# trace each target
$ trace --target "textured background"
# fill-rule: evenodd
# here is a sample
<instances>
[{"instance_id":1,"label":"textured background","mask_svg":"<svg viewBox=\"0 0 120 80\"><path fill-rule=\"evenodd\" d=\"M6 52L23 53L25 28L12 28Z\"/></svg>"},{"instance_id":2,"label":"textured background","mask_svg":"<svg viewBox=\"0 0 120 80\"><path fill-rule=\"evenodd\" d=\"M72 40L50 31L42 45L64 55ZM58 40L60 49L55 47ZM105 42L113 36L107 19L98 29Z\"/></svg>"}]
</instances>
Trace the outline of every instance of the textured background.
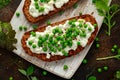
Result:
<instances>
[{"instance_id":1,"label":"textured background","mask_svg":"<svg viewBox=\"0 0 120 80\"><path fill-rule=\"evenodd\" d=\"M114 16L113 20L116 21L117 24L112 29L112 33L110 37L105 34L105 31L107 27L104 25L102 25L101 30L99 32L98 36L100 40L99 39L100 47L101 48L96 49L95 44L96 44L95 41L91 48L86 57L86 58L88 61L88 63L86 64L82 64L78 69L74 75L71 79L80 80L85 80L88 75L95 75L97 78L97 80L110 80L113 76L114 72L119 69L120 69L120 61L115 59L106 60L102 61L96 61L97 56L98 57L102 57L112 55L114 55L110 50L114 44L117 44L120 48L120 12L115 16ZM25 76L24 76L18 72L18 68L22 68L26 69L28 66L33 65L29 63L13 53L6 50L0 48L0 80L9 80L7 79L11 76L13 76L14 80L27 80ZM12 0L12 2L6 7L0 10L0 20L3 21L9 22L18 6L21 0ZM39 68L35 66L35 70L34 75L38 77L41 80L64 80L64 79L54 75L50 73L49 72L47 76L43 76L41 72L45 70ZM105 72L104 70L102 73L98 73L97 70L98 67L102 67L105 66L109 66L109 70ZM120 5L120 0L113 0L111 4L116 3Z\"/></svg>"}]
</instances>

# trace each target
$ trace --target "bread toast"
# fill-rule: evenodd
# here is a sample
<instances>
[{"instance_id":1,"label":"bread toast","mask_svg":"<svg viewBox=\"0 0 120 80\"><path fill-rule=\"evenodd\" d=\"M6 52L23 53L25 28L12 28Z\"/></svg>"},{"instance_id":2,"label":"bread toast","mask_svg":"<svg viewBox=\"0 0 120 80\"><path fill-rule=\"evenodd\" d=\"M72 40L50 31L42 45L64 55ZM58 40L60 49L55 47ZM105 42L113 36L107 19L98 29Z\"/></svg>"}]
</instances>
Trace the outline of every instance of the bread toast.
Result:
<instances>
[{"instance_id":1,"label":"bread toast","mask_svg":"<svg viewBox=\"0 0 120 80\"><path fill-rule=\"evenodd\" d=\"M37 17L35 17L31 16L29 12L29 8L31 1L32 0L25 0L25 2L23 8L23 12L29 22L34 23L38 22L39 20L39 22L42 21L43 21L53 15L61 11L65 10L65 9L70 7L74 5L77 1L80 1L78 0L69 0L69 2L64 4L61 8L56 8L56 6L54 10L49 12L47 15L41 15Z\"/></svg>"},{"instance_id":2,"label":"bread toast","mask_svg":"<svg viewBox=\"0 0 120 80\"><path fill-rule=\"evenodd\" d=\"M69 54L68 52L69 55L67 56L63 56L57 55L49 57L51 58L46 58L46 54L39 54L31 53L33 52L29 49L31 48L28 48L26 44L26 40L30 37L30 32L31 32L30 30L29 32L25 32L25 34L23 36L21 41L23 49L24 49L26 53L30 55L38 58L44 61L49 62L58 60L63 59L67 57L69 57L77 54L83 50L85 48L81 46L78 46L76 50L69 50ZM68 19L66 19L62 21L51 24L51 26L54 26L60 24L64 24L66 20L79 19L83 19L87 22L90 22L92 25L97 24L97 23L94 17L88 14L84 14L86 15L83 15L75 17ZM92 33L88 40L87 44L89 45L94 39L98 30L98 26L96 25L94 32L92 32ZM45 30L47 26L44 26L37 29L33 30L31 30L33 31L44 32L44 30Z\"/></svg>"}]
</instances>

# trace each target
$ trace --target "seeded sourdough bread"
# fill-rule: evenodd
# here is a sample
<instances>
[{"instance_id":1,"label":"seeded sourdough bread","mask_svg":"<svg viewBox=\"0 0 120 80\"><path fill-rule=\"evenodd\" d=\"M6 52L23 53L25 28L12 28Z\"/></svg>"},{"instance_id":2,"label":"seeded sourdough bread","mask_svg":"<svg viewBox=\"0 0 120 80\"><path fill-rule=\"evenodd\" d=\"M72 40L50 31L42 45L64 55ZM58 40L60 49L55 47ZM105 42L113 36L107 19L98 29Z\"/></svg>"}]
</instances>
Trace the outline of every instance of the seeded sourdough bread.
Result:
<instances>
[{"instance_id":1,"label":"seeded sourdough bread","mask_svg":"<svg viewBox=\"0 0 120 80\"><path fill-rule=\"evenodd\" d=\"M23 8L23 12L29 22L34 23L39 22L37 21L42 21L57 13L61 11L66 9L67 8L71 7L72 6L78 1L80 0L69 0L69 2L65 4L60 8L55 8L55 10L54 11L50 11L49 14L45 15L41 15L41 16L35 18L31 16L29 12L29 8L31 1L32 0L25 0L25 2Z\"/></svg>"},{"instance_id":2,"label":"seeded sourdough bread","mask_svg":"<svg viewBox=\"0 0 120 80\"><path fill-rule=\"evenodd\" d=\"M49 62L58 60L66 58L67 57L66 56L62 56L56 55L54 56L50 55L52 56L48 59L47 57L46 59L46 54L38 54L32 53L32 51L28 48L26 44L26 40L30 37L30 32L32 32L30 31L28 32L26 32L23 36L21 41L23 49L24 49L26 53L30 55L38 58L44 61ZM53 26L60 24L64 24L66 20L77 19L84 19L86 21L91 23L92 25L97 24L97 23L94 17L90 15L86 14L87 15L83 15L79 16L64 20L60 22L57 22L50 25ZM79 46L78 46L76 50L69 50L69 54L68 52L69 56L67 56L68 57L75 55L82 51L84 48L85 47ZM98 30L98 26L96 26L95 29L96 30L92 33L90 38L89 39L87 44L89 45L94 39ZM44 26L37 29L33 30L32 31L33 31L44 32L44 30L45 30L47 26Z\"/></svg>"}]
</instances>

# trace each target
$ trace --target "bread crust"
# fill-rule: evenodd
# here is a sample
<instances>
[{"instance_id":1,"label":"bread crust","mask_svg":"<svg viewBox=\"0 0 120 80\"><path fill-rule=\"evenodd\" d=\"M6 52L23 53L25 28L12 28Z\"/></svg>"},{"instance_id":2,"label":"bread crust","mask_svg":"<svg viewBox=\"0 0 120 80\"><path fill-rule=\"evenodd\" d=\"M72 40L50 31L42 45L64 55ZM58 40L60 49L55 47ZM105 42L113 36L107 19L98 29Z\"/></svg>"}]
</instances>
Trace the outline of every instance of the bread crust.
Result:
<instances>
[{"instance_id":1,"label":"bread crust","mask_svg":"<svg viewBox=\"0 0 120 80\"><path fill-rule=\"evenodd\" d=\"M23 8L23 12L28 21L32 23L37 23L39 21L44 21L46 19L59 12L66 9L67 8L71 7L72 6L78 1L80 0L69 0L69 2L65 4L60 8L55 8L55 10L54 11L50 11L49 14L45 15L40 15L42 16L36 17L36 18L31 16L29 12L29 8L31 1L32 0L25 0L25 2Z\"/></svg>"},{"instance_id":2,"label":"bread crust","mask_svg":"<svg viewBox=\"0 0 120 80\"><path fill-rule=\"evenodd\" d=\"M48 59L47 57L46 59L46 54L38 54L32 53L32 51L28 48L26 44L26 40L29 38L30 34L31 31L27 32L26 32L23 36L21 40L22 46L26 53L30 55L38 58L44 61L49 62L58 60L66 58L67 57L66 56L62 56L58 55L53 56L51 55L52 56ZM94 17L88 14L84 15L83 15L75 17L68 19L66 19L62 21L51 24L51 26L52 26L60 24L64 24L66 20L77 19L83 19L88 22L90 22L93 26L93 24L97 24L97 23ZM75 55L82 51L84 48L85 47L79 46L78 46L76 50L69 50L69 56L67 56L68 57ZM90 38L89 39L87 44L89 45L94 39L98 30L98 25L96 28L95 26L95 31L92 33ZM37 29L36 29L32 31L36 31L43 32L46 28L48 26L42 26L44 27L41 27Z\"/></svg>"}]
</instances>

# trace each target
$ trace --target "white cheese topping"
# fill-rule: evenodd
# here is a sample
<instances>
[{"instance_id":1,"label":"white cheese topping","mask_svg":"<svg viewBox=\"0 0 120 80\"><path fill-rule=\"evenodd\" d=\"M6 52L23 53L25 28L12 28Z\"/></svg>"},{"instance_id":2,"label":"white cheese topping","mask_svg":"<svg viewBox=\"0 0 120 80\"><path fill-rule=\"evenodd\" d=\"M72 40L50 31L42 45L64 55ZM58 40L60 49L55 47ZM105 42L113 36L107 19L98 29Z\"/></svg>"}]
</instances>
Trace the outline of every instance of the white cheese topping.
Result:
<instances>
[{"instance_id":1,"label":"white cheese topping","mask_svg":"<svg viewBox=\"0 0 120 80\"><path fill-rule=\"evenodd\" d=\"M55 8L56 7L56 8L60 8L66 3L70 1L68 0L51 0L48 2L40 2L40 0L39 0L35 2L35 0L31 0L31 2L29 8L29 12L31 16L36 17L40 16L41 15L45 15L49 13L49 12L54 10ZM42 7L45 9L43 11L39 11L39 8ZM36 10L36 8L35 3L38 3L37 7L38 6ZM43 1L44 1L45 0L43 0ZM55 7L54 7L54 6L55 6Z\"/></svg>"},{"instance_id":2,"label":"white cheese topping","mask_svg":"<svg viewBox=\"0 0 120 80\"><path fill-rule=\"evenodd\" d=\"M67 30L71 28L72 26L68 23L70 22L69 20L64 23L65 24L61 24L54 26L47 26L45 31L43 32L33 32L37 35L33 36L32 33L26 42L28 48L29 47L32 52L36 54L42 54L40 53L45 54L46 54L46 58L50 58L51 56L52 54L52 56L57 55L64 56L63 52L62 52L63 50L67 52L67 54L69 50L76 50L78 46L77 42L80 42L80 46L85 47L87 44L88 40L90 37L92 33L92 31L93 33L95 29L93 28L95 28L90 22L86 22L82 19L78 19L78 20L73 23L75 23L75 27L77 30L78 32L79 30L78 36L77 34L76 38L69 37L71 36L71 35L65 38L67 39L68 37L72 38L72 44L71 46L67 46L63 49L60 51L56 49L59 47L53 47L57 44L58 44L60 48L61 46L61 42L59 42L63 40L58 40L58 42L54 44L53 44L49 49L47 45L47 50L45 51L43 50L43 46L39 47L41 46L38 46L38 41L41 39L39 38L40 36L45 37L46 34L49 34L49 36L54 35L53 40L57 39L56 38L56 36L60 36L59 34L54 34L53 31L54 30L57 28L60 28L58 29L62 30L62 32L61 36L62 36L66 34L67 34ZM55 52L51 51L50 48L56 48L54 49L58 51ZM82 34L84 30L85 36L81 36L81 32ZM29 42L31 41L33 42L30 46ZM48 44L50 43L48 43L49 39L46 41L48 46ZM33 48L33 45L35 45L37 46ZM82 25L81 27L79 26L81 23ZM72 33L73 34L75 31L72 32ZM87 25L87 27L84 26Z\"/></svg>"}]
</instances>

